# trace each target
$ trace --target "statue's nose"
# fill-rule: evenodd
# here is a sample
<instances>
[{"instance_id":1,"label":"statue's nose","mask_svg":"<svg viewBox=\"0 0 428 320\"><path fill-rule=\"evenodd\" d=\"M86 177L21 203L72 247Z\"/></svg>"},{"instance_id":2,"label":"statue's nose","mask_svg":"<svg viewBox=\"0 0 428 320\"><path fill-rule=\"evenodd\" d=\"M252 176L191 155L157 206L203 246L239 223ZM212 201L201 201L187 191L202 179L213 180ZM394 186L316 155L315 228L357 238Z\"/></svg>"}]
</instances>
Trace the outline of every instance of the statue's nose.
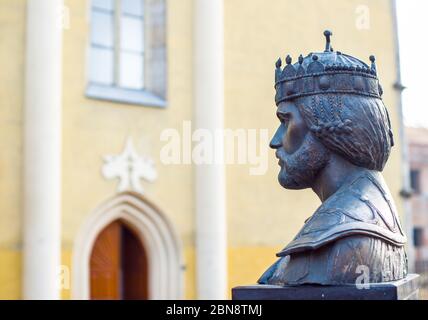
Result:
<instances>
[{"instance_id":1,"label":"statue's nose","mask_svg":"<svg viewBox=\"0 0 428 320\"><path fill-rule=\"evenodd\" d=\"M284 126L282 125L280 125L273 137L270 143L270 148L274 149L278 149L279 148L282 146L282 139L284 132Z\"/></svg>"}]
</instances>

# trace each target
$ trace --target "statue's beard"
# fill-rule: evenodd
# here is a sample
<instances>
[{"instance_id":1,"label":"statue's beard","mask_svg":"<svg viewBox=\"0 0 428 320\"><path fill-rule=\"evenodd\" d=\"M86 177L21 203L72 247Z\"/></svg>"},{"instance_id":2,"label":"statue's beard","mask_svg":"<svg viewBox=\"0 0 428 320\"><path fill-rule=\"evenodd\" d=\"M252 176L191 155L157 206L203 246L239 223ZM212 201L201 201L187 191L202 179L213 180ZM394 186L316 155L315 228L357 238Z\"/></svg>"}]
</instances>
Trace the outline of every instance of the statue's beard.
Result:
<instances>
[{"instance_id":1,"label":"statue's beard","mask_svg":"<svg viewBox=\"0 0 428 320\"><path fill-rule=\"evenodd\" d=\"M279 182L284 188L291 189L303 189L311 187L314 183L318 175L326 166L330 158L330 152L310 133L308 133L299 149L292 154L287 154L283 148L278 149L277 154L280 160L281 169L278 178Z\"/></svg>"}]
</instances>

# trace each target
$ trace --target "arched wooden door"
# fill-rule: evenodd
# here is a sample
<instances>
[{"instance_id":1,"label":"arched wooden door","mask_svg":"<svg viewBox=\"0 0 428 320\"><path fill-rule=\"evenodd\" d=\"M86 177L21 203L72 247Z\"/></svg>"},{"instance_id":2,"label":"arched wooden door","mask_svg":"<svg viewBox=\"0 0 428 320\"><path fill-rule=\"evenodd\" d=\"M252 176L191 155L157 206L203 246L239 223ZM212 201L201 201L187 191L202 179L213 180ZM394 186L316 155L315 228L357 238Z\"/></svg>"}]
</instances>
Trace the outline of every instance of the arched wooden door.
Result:
<instances>
[{"instance_id":1,"label":"arched wooden door","mask_svg":"<svg viewBox=\"0 0 428 320\"><path fill-rule=\"evenodd\" d=\"M131 300L148 299L148 269L147 256L143 245L138 237L126 224L119 220L110 224L105 229L101 231L96 240L93 247L90 260L90 298L98 300L101 299L118 299Z\"/></svg>"}]
</instances>

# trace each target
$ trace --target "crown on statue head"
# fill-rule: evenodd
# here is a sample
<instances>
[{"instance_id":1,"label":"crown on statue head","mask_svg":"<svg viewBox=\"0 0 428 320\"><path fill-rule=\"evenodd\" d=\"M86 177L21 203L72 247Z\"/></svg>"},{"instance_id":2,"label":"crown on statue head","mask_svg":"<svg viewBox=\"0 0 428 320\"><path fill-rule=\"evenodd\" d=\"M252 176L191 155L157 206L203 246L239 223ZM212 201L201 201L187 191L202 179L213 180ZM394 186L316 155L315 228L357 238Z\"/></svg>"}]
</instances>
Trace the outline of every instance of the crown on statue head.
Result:
<instances>
[{"instance_id":1,"label":"crown on statue head","mask_svg":"<svg viewBox=\"0 0 428 320\"><path fill-rule=\"evenodd\" d=\"M374 55L370 56L371 66L356 58L334 50L331 46L331 39L332 33L328 30L323 33L326 38L326 47L324 52L318 53L310 53L307 57L299 56L297 63L292 64L292 58L288 55L285 60L287 65L281 70L282 62L280 58L276 63L275 78L275 85L276 93L275 100L277 105L281 102L294 99L305 96L334 93L341 94L353 94L377 98L381 99L383 93L377 75L375 60Z\"/></svg>"}]
</instances>

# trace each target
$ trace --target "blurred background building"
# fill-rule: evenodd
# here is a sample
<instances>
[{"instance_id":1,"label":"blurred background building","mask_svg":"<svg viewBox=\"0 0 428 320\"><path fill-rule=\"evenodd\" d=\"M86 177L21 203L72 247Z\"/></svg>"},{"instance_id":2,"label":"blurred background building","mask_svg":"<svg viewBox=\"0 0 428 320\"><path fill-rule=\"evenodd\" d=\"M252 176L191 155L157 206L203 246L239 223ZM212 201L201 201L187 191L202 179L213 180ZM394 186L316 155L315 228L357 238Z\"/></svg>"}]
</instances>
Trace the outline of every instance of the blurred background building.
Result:
<instances>
[{"instance_id":1,"label":"blurred background building","mask_svg":"<svg viewBox=\"0 0 428 320\"><path fill-rule=\"evenodd\" d=\"M166 143L161 137L165 130L174 129L184 136L186 124L191 123L192 128L267 129L272 135L277 127L273 88L274 63L279 56L324 50L324 29L333 30L333 48L368 61L369 54L376 55L379 72L397 141L384 173L411 241L415 229L415 244L419 237L418 228L427 228L426 219L420 219L421 226L412 224L410 202L401 196L410 190L408 155L404 140L397 34L394 1L388 0L114 0L0 0L0 196L0 299L38 298L116 299L227 298L233 286L254 283L264 270L275 261L275 253L288 243L320 203L310 190L295 192L282 190L276 179L278 170L273 152L269 152L269 165L266 174L250 175L251 163L226 165L164 164L160 155ZM412 160L412 168L424 170L424 164ZM410 265L413 269L413 245L408 248ZM427 257L418 247L415 258Z\"/></svg>"},{"instance_id":2,"label":"blurred background building","mask_svg":"<svg viewBox=\"0 0 428 320\"><path fill-rule=\"evenodd\" d=\"M421 281L426 289L428 286L428 129L424 127L407 127L406 130L409 145L410 171L412 193L411 203L413 231L413 238L415 271L421 274Z\"/></svg>"},{"instance_id":3,"label":"blurred background building","mask_svg":"<svg viewBox=\"0 0 428 320\"><path fill-rule=\"evenodd\" d=\"M412 188L413 194L411 201L412 209L413 233L415 252L415 262L417 265L428 264L428 241L427 237L428 229L428 185L428 129L422 128L408 127L406 130L409 144L411 188Z\"/></svg>"}]
</instances>

